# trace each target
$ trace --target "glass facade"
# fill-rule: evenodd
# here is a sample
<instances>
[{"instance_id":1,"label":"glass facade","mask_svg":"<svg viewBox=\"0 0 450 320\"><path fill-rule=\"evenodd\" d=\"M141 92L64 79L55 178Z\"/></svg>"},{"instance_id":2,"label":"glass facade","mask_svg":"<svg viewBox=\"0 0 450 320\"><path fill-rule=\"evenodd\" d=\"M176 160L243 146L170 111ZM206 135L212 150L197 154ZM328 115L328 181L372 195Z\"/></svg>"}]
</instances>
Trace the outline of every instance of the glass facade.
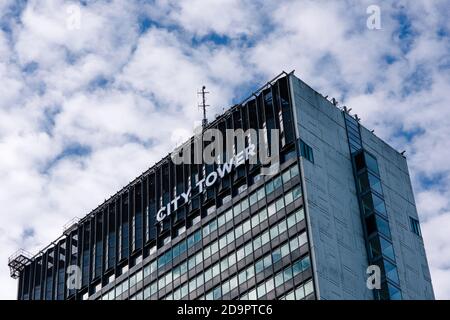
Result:
<instances>
[{"instance_id":1,"label":"glass facade","mask_svg":"<svg viewBox=\"0 0 450 320\"><path fill-rule=\"evenodd\" d=\"M380 290L374 290L374 298L382 300L397 300L402 299L396 261L387 211L384 199L380 172L376 158L365 150L362 145L359 124L357 120L344 111L344 114L350 151L352 155L354 173L360 205L369 263L371 265L375 265L379 266L382 278Z\"/></svg>"},{"instance_id":2,"label":"glass facade","mask_svg":"<svg viewBox=\"0 0 450 320\"><path fill-rule=\"evenodd\" d=\"M400 299L415 296L405 283L406 275L404 256L397 240L407 238L397 226L401 217L392 218L393 214L403 214L392 203L390 180L381 178L399 168L386 168L385 154L370 146L371 140L362 140L360 122L350 115L345 107L341 111L293 76L283 73L239 104L232 107L206 126L220 131L258 129L264 134L255 137L247 133L242 144L244 148L263 145L273 139L269 131L276 128L279 132L279 172L265 176L267 165L245 162L208 185L206 178L224 168L222 164L186 163L176 165L169 155L158 162L82 219L65 230L63 235L30 259L18 273L18 299L77 300L209 300L213 299L236 300L271 299L294 300L325 299L337 297L363 299ZM368 265L377 265L381 272L381 289L368 292L364 276ZM422 235L416 213L412 210L407 212L402 224L414 241ZM236 156L240 148L235 140L232 154L228 156L225 144L216 157L225 163L229 156ZM417 253L417 270L424 270L427 264L423 254ZM342 137L341 115L344 119L347 141L335 140ZM353 215L360 216L361 225L353 223ZM186 144L193 150L195 141L192 137ZM359 280L348 284L349 274ZM184 202L178 201L183 194L189 194ZM432 292L431 281L425 293ZM339 279L340 286L331 279ZM341 265L329 267L328 263ZM331 112L323 116L322 111Z\"/></svg>"},{"instance_id":3,"label":"glass facade","mask_svg":"<svg viewBox=\"0 0 450 320\"><path fill-rule=\"evenodd\" d=\"M300 145L296 139L288 76L283 73L239 105L233 107L208 126L224 132L228 129L261 129L266 132L265 142L270 142L271 135L266 133L271 129L278 129L280 133L280 173L274 176L261 176L261 163L245 163L202 191L195 189L196 184L217 169L217 165L193 164L174 165L169 156L162 160L75 225L71 227L40 256L34 258L22 272L19 282L19 299L250 299L254 297L261 299L275 299L285 296L285 290L303 291L302 298L314 299L314 294L305 283L312 281L306 225L304 214L300 174L296 155L301 155ZM187 190L192 190L189 201L175 208L167 219L157 223L156 215L161 208ZM81 274L81 288L67 288L68 275L66 271L69 266L77 266ZM312 149L302 146L307 155L312 162ZM244 147L251 143L245 138ZM251 141L259 146L262 141ZM225 160L226 149L221 154Z\"/></svg>"}]
</instances>

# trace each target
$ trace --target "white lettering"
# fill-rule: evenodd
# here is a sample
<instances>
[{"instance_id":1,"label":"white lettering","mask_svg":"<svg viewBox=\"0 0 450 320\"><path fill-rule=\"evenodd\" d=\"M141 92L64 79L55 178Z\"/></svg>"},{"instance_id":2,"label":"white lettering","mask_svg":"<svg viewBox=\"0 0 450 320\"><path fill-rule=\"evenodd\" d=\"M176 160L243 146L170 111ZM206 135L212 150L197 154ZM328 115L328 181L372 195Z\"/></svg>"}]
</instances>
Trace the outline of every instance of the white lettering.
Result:
<instances>
[{"instance_id":1,"label":"white lettering","mask_svg":"<svg viewBox=\"0 0 450 320\"><path fill-rule=\"evenodd\" d=\"M166 208L164 205L157 213L156 218L158 222L161 222L166 216L166 212L165 214Z\"/></svg>"},{"instance_id":2,"label":"white lettering","mask_svg":"<svg viewBox=\"0 0 450 320\"><path fill-rule=\"evenodd\" d=\"M213 172L209 174L206 179L206 187L209 187L213 185L217 180L218 176L217 172Z\"/></svg>"},{"instance_id":3,"label":"white lettering","mask_svg":"<svg viewBox=\"0 0 450 320\"><path fill-rule=\"evenodd\" d=\"M203 179L199 181L196 185L196 187L200 188L199 189L199 193L202 193L203 191L203 183L205 179Z\"/></svg>"},{"instance_id":4,"label":"white lettering","mask_svg":"<svg viewBox=\"0 0 450 320\"><path fill-rule=\"evenodd\" d=\"M229 174L231 172L233 165L233 157L230 161L230 162L223 164L223 166L222 167L218 167L217 171L220 177L221 178L222 178L226 175L224 174Z\"/></svg>"},{"instance_id":5,"label":"white lettering","mask_svg":"<svg viewBox=\"0 0 450 320\"><path fill-rule=\"evenodd\" d=\"M244 164L245 161L244 156L244 151L240 151L235 157L235 167L237 167L243 164Z\"/></svg>"}]
</instances>

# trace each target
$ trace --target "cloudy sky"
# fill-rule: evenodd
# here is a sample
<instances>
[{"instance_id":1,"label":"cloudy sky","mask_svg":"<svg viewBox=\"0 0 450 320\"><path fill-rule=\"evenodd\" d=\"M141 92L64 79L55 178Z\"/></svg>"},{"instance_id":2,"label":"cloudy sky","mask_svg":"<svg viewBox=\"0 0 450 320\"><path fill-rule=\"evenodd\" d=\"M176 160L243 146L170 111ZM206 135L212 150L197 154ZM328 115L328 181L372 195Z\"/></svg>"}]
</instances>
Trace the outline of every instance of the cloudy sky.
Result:
<instances>
[{"instance_id":1,"label":"cloudy sky","mask_svg":"<svg viewBox=\"0 0 450 320\"><path fill-rule=\"evenodd\" d=\"M0 0L0 298L15 298L17 283L8 276L7 259L19 247L34 253L60 235L64 224L72 218L83 216L170 151L182 137L188 135L201 116L196 93L204 83L210 92L208 114L213 117L283 70L296 70L296 75L323 94L335 97L358 113L366 126L399 150L406 150L415 191L436 297L450 300L450 97L450 0L378 1L285 1L189 0L123 1ZM369 29L367 7L378 4L381 15L381 29Z\"/></svg>"}]
</instances>

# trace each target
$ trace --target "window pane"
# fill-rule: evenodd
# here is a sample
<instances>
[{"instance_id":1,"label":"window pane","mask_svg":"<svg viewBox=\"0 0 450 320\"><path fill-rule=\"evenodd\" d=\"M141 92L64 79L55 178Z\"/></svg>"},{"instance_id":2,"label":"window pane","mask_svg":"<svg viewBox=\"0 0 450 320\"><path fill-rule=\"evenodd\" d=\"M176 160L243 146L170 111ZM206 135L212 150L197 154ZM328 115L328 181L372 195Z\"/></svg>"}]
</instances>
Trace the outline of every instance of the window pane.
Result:
<instances>
[{"instance_id":1,"label":"window pane","mask_svg":"<svg viewBox=\"0 0 450 320\"><path fill-rule=\"evenodd\" d=\"M243 235L243 227L242 225L238 225L235 230L235 233L236 239Z\"/></svg>"},{"instance_id":2,"label":"window pane","mask_svg":"<svg viewBox=\"0 0 450 320\"><path fill-rule=\"evenodd\" d=\"M283 270L284 277L284 280L285 282L291 279L292 277L292 268L289 267Z\"/></svg>"},{"instance_id":3,"label":"window pane","mask_svg":"<svg viewBox=\"0 0 450 320\"><path fill-rule=\"evenodd\" d=\"M282 186L282 181L281 176L276 177L273 181L275 190L276 189L279 188Z\"/></svg>"},{"instance_id":4,"label":"window pane","mask_svg":"<svg viewBox=\"0 0 450 320\"><path fill-rule=\"evenodd\" d=\"M241 213L241 206L239 202L238 204L234 205L233 208L234 216L236 216Z\"/></svg>"},{"instance_id":5,"label":"window pane","mask_svg":"<svg viewBox=\"0 0 450 320\"><path fill-rule=\"evenodd\" d=\"M301 234L298 239L299 239L299 246L301 246L307 243L307 236L306 232L305 232Z\"/></svg>"},{"instance_id":6,"label":"window pane","mask_svg":"<svg viewBox=\"0 0 450 320\"><path fill-rule=\"evenodd\" d=\"M275 249L272 253L272 259L273 263L275 263L280 260L281 260L281 251L278 247L278 249Z\"/></svg>"},{"instance_id":7,"label":"window pane","mask_svg":"<svg viewBox=\"0 0 450 320\"><path fill-rule=\"evenodd\" d=\"M284 200L285 199L281 198L277 200L276 203L276 210L278 211L282 209L283 207L284 209Z\"/></svg>"},{"instance_id":8,"label":"window pane","mask_svg":"<svg viewBox=\"0 0 450 320\"><path fill-rule=\"evenodd\" d=\"M233 216L233 212L231 209L229 210L225 213L225 218L226 222L228 222L232 220Z\"/></svg>"},{"instance_id":9,"label":"window pane","mask_svg":"<svg viewBox=\"0 0 450 320\"><path fill-rule=\"evenodd\" d=\"M219 216L218 219L218 226L219 228L223 225L225 224L225 215L223 214Z\"/></svg>"},{"instance_id":10,"label":"window pane","mask_svg":"<svg viewBox=\"0 0 450 320\"><path fill-rule=\"evenodd\" d=\"M371 189L375 191L381 195L383 194L381 184L380 178L379 180L376 176L372 175L374 174L369 173L369 180Z\"/></svg>"},{"instance_id":11,"label":"window pane","mask_svg":"<svg viewBox=\"0 0 450 320\"><path fill-rule=\"evenodd\" d=\"M302 258L302 269L303 271L307 270L310 266L310 259L308 255L307 258L306 256L303 260Z\"/></svg>"},{"instance_id":12,"label":"window pane","mask_svg":"<svg viewBox=\"0 0 450 320\"><path fill-rule=\"evenodd\" d=\"M241 211L246 211L244 210L248 209L249 205L248 199L246 197L245 199L241 201Z\"/></svg>"},{"instance_id":13,"label":"window pane","mask_svg":"<svg viewBox=\"0 0 450 320\"><path fill-rule=\"evenodd\" d=\"M251 223L252 227L257 227L255 226L259 225L259 215L258 214L254 215L251 219Z\"/></svg>"},{"instance_id":14,"label":"window pane","mask_svg":"<svg viewBox=\"0 0 450 320\"><path fill-rule=\"evenodd\" d=\"M297 223L303 220L304 218L304 212L303 208L299 210L295 213Z\"/></svg>"},{"instance_id":15,"label":"window pane","mask_svg":"<svg viewBox=\"0 0 450 320\"><path fill-rule=\"evenodd\" d=\"M283 183L285 183L289 181L290 179L290 171L288 170L282 173L282 177Z\"/></svg>"},{"instance_id":16,"label":"window pane","mask_svg":"<svg viewBox=\"0 0 450 320\"><path fill-rule=\"evenodd\" d=\"M299 173L298 165L294 164L296 165L293 165L290 169L291 177L294 177L298 175Z\"/></svg>"},{"instance_id":17,"label":"window pane","mask_svg":"<svg viewBox=\"0 0 450 320\"><path fill-rule=\"evenodd\" d=\"M265 283L262 283L262 284L258 286L257 291L258 298L259 298L263 297L266 293Z\"/></svg>"},{"instance_id":18,"label":"window pane","mask_svg":"<svg viewBox=\"0 0 450 320\"><path fill-rule=\"evenodd\" d=\"M312 281L307 282L304 286L305 294L305 296L306 296L312 293L313 293L314 289L313 290L313 285Z\"/></svg>"},{"instance_id":19,"label":"window pane","mask_svg":"<svg viewBox=\"0 0 450 320\"><path fill-rule=\"evenodd\" d=\"M389 258L395 261L395 258L393 246L390 242L380 237L380 244L383 255L384 256Z\"/></svg>"},{"instance_id":20,"label":"window pane","mask_svg":"<svg viewBox=\"0 0 450 320\"><path fill-rule=\"evenodd\" d=\"M256 192L255 192L251 194L249 198L249 202L250 206L254 205L257 201L257 196Z\"/></svg>"},{"instance_id":21,"label":"window pane","mask_svg":"<svg viewBox=\"0 0 450 320\"><path fill-rule=\"evenodd\" d=\"M271 278L267 281L266 282L266 292L269 292L273 290L274 288L274 280L275 279Z\"/></svg>"},{"instance_id":22,"label":"window pane","mask_svg":"<svg viewBox=\"0 0 450 320\"><path fill-rule=\"evenodd\" d=\"M399 280L396 266L386 260L384 260L384 267L386 275L387 278L397 284L399 283Z\"/></svg>"},{"instance_id":23,"label":"window pane","mask_svg":"<svg viewBox=\"0 0 450 320\"><path fill-rule=\"evenodd\" d=\"M249 231L250 231L251 227L250 225L250 221L248 218L243 224L243 230L244 234Z\"/></svg>"},{"instance_id":24,"label":"window pane","mask_svg":"<svg viewBox=\"0 0 450 320\"><path fill-rule=\"evenodd\" d=\"M375 215L375 218L378 231L382 234L389 238L391 237L389 224L386 220L382 218L377 215Z\"/></svg>"},{"instance_id":25,"label":"window pane","mask_svg":"<svg viewBox=\"0 0 450 320\"><path fill-rule=\"evenodd\" d=\"M284 283L283 274L284 273L280 272L275 276L275 286L277 287L283 284Z\"/></svg>"},{"instance_id":26,"label":"window pane","mask_svg":"<svg viewBox=\"0 0 450 320\"><path fill-rule=\"evenodd\" d=\"M384 200L374 194L372 194L373 201L374 203L374 207L376 211L384 215L386 215L386 210Z\"/></svg>"},{"instance_id":27,"label":"window pane","mask_svg":"<svg viewBox=\"0 0 450 320\"><path fill-rule=\"evenodd\" d=\"M258 201L259 201L265 198L265 194L264 187L262 187L257 190L257 195Z\"/></svg>"},{"instance_id":28,"label":"window pane","mask_svg":"<svg viewBox=\"0 0 450 320\"><path fill-rule=\"evenodd\" d=\"M294 200L295 200L301 196L302 195L301 188L299 185L298 187L294 188L293 191L292 190Z\"/></svg>"},{"instance_id":29,"label":"window pane","mask_svg":"<svg viewBox=\"0 0 450 320\"><path fill-rule=\"evenodd\" d=\"M302 265L300 260L299 260L294 263L292 269L293 267L293 276L295 276L300 273L302 272Z\"/></svg>"},{"instance_id":30,"label":"window pane","mask_svg":"<svg viewBox=\"0 0 450 320\"><path fill-rule=\"evenodd\" d=\"M287 243L283 245L280 250L281 250L281 256L283 257L287 256L290 252L289 248L289 244Z\"/></svg>"},{"instance_id":31,"label":"window pane","mask_svg":"<svg viewBox=\"0 0 450 320\"><path fill-rule=\"evenodd\" d=\"M272 240L276 237L278 236L278 226L276 225L270 229L270 237Z\"/></svg>"},{"instance_id":32,"label":"window pane","mask_svg":"<svg viewBox=\"0 0 450 320\"><path fill-rule=\"evenodd\" d=\"M268 244L267 243L270 241L269 232L267 231L263 233L261 237L262 241L262 245Z\"/></svg>"},{"instance_id":33,"label":"window pane","mask_svg":"<svg viewBox=\"0 0 450 320\"><path fill-rule=\"evenodd\" d=\"M293 196L292 192L290 192L286 194L285 197L285 201L286 205L288 205L293 202L294 198L293 200Z\"/></svg>"},{"instance_id":34,"label":"window pane","mask_svg":"<svg viewBox=\"0 0 450 320\"><path fill-rule=\"evenodd\" d=\"M258 213L260 218L261 223L262 222L267 219L267 209L263 208L265 209L263 209Z\"/></svg>"},{"instance_id":35,"label":"window pane","mask_svg":"<svg viewBox=\"0 0 450 320\"><path fill-rule=\"evenodd\" d=\"M364 154L364 155L367 168L372 171L378 175L379 175L379 171L377 161L375 158L367 153Z\"/></svg>"},{"instance_id":36,"label":"window pane","mask_svg":"<svg viewBox=\"0 0 450 320\"><path fill-rule=\"evenodd\" d=\"M283 221L279 222L278 226L278 230L279 234L280 234L284 233L287 229L287 225L286 220L281 220Z\"/></svg>"},{"instance_id":37,"label":"window pane","mask_svg":"<svg viewBox=\"0 0 450 320\"><path fill-rule=\"evenodd\" d=\"M295 290L296 299L299 300L303 299L305 297L304 286L301 286Z\"/></svg>"},{"instance_id":38,"label":"window pane","mask_svg":"<svg viewBox=\"0 0 450 320\"><path fill-rule=\"evenodd\" d=\"M276 213L276 210L275 203L272 203L272 204L268 206L268 215L269 217Z\"/></svg>"},{"instance_id":39,"label":"window pane","mask_svg":"<svg viewBox=\"0 0 450 320\"><path fill-rule=\"evenodd\" d=\"M273 192L274 190L274 184L272 180L268 182L265 187L266 189L266 194L269 194Z\"/></svg>"},{"instance_id":40,"label":"window pane","mask_svg":"<svg viewBox=\"0 0 450 320\"><path fill-rule=\"evenodd\" d=\"M263 271L264 269L263 260L259 260L255 265L255 271L257 275L258 273Z\"/></svg>"},{"instance_id":41,"label":"window pane","mask_svg":"<svg viewBox=\"0 0 450 320\"><path fill-rule=\"evenodd\" d=\"M287 220L287 223L288 229L295 225L296 223L296 218L294 214L293 214L289 216Z\"/></svg>"}]
</instances>

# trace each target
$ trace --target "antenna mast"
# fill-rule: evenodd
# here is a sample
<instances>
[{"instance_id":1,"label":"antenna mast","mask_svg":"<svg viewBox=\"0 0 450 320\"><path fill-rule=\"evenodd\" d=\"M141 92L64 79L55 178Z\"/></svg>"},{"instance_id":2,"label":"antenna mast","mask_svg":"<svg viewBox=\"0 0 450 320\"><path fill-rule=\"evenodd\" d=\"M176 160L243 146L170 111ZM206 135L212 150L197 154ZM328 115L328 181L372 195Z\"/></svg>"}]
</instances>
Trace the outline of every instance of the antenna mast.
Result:
<instances>
[{"instance_id":1,"label":"antenna mast","mask_svg":"<svg viewBox=\"0 0 450 320\"><path fill-rule=\"evenodd\" d=\"M206 94L210 93L204 90L207 88L204 85L201 92L197 92L197 94L201 94L202 96L202 104L198 105L203 109L203 116L202 123L202 127L205 128L208 122L206 115L206 107L210 106L206 104Z\"/></svg>"}]
</instances>

